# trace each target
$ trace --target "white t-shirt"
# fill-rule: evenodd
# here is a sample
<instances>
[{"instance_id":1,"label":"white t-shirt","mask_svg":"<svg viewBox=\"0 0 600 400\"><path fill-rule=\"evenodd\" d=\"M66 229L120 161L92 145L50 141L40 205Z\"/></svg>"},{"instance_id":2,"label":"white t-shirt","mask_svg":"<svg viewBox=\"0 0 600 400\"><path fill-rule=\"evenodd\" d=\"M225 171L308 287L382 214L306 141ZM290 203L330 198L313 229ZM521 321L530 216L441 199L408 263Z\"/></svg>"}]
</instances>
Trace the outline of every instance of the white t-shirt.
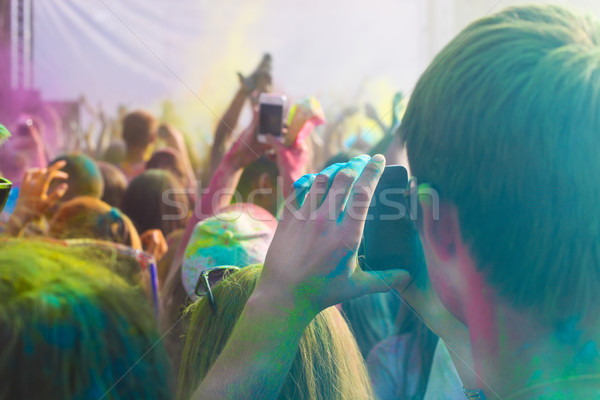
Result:
<instances>
[{"instance_id":1,"label":"white t-shirt","mask_svg":"<svg viewBox=\"0 0 600 400\"><path fill-rule=\"evenodd\" d=\"M443 341L439 339L435 350L424 400L465 400L465 395L462 390L462 384L448 350Z\"/></svg>"}]
</instances>

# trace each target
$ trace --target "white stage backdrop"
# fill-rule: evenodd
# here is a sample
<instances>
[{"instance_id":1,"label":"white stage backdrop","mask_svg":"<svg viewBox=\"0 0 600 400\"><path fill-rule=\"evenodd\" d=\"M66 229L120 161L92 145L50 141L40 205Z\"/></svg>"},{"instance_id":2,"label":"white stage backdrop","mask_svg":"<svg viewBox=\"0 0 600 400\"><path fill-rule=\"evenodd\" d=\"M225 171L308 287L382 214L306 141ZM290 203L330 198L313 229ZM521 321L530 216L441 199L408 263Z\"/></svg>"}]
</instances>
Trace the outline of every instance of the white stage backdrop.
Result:
<instances>
[{"instance_id":1,"label":"white stage backdrop","mask_svg":"<svg viewBox=\"0 0 600 400\"><path fill-rule=\"evenodd\" d=\"M75 99L84 93L93 105L100 104L112 115L118 104L149 109L159 113L164 99L173 102L186 130L206 134L213 129L217 114L222 113L237 86L236 71L250 72L267 50L274 56L274 86L292 98L316 94L331 113L340 107L373 101L383 114L396 90L409 91L434 52L449 38L453 30L453 0L383 0L371 1L323 0L253 1L227 0L218 2L203 0L44 0L34 2L34 44L35 84L48 100Z\"/></svg>"},{"instance_id":2,"label":"white stage backdrop","mask_svg":"<svg viewBox=\"0 0 600 400\"><path fill-rule=\"evenodd\" d=\"M456 32L473 19L510 5L532 1L500 0L390 0L353 1L349 0L225 0L216 2L205 0L38 0L34 8L34 81L46 100L75 99L84 93L93 105L102 104L106 112L114 114L118 104L146 108L160 114L162 101L171 101L184 129L201 137L211 133L218 114L222 113L237 86L236 71L250 72L267 50L274 56L274 79L276 88L292 98L315 94L321 99L330 117L341 107L372 101L383 114L388 110L391 97L396 90L410 91L417 78L432 57ZM597 11L598 0L557 0Z\"/></svg>"}]
</instances>

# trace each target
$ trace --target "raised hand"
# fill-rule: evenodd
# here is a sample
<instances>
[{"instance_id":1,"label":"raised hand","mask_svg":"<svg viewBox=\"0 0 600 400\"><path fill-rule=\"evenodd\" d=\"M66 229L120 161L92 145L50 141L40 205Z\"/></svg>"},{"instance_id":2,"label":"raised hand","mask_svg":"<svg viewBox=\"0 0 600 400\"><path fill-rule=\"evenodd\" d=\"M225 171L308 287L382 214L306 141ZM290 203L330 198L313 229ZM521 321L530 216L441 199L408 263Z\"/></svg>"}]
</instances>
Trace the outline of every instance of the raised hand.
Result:
<instances>
[{"instance_id":1,"label":"raised hand","mask_svg":"<svg viewBox=\"0 0 600 400\"><path fill-rule=\"evenodd\" d=\"M142 245L143 250L148 253L154 256L154 257L157 262L161 260L163 256L167 253L168 249L168 245L166 240L161 230L157 229L152 229L144 232L140 235L140 238Z\"/></svg>"},{"instance_id":2,"label":"raised hand","mask_svg":"<svg viewBox=\"0 0 600 400\"><path fill-rule=\"evenodd\" d=\"M60 161L45 169L40 169L36 168L27 170L21 183L18 201L12 214L7 227L7 232L14 236L19 235L27 224L40 217L58 201L63 197L69 187L66 182L61 183L50 190L51 182L57 179L62 180L68 179L68 174L59 170L66 165L66 161Z\"/></svg>"},{"instance_id":3,"label":"raised hand","mask_svg":"<svg viewBox=\"0 0 600 400\"><path fill-rule=\"evenodd\" d=\"M365 156L356 157L346 164L331 168L309 178L306 184L311 186L301 207L296 211L285 208L272 243L267 254L262 276L257 286L257 291L271 292L276 289L283 296L282 303L290 305L298 312L312 317L325 308L351 298L371 293L389 290L409 276L403 271L364 272L357 266L356 257L371 197L385 165L384 156L378 155L372 158Z\"/></svg>"},{"instance_id":4,"label":"raised hand","mask_svg":"<svg viewBox=\"0 0 600 400\"><path fill-rule=\"evenodd\" d=\"M246 167L261 156L269 147L268 145L258 142L256 135L258 124L258 115L256 112L250 125L242 132L225 157L224 161L236 169L241 169Z\"/></svg>"},{"instance_id":5,"label":"raised hand","mask_svg":"<svg viewBox=\"0 0 600 400\"><path fill-rule=\"evenodd\" d=\"M291 146L286 146L272 136L267 134L267 142L275 152L275 156L280 175L283 181L282 192L285 199L291 194L293 189L292 184L303 175L310 156L308 146L304 140L296 142Z\"/></svg>"},{"instance_id":6,"label":"raised hand","mask_svg":"<svg viewBox=\"0 0 600 400\"><path fill-rule=\"evenodd\" d=\"M24 212L39 214L43 214L59 200L63 197L68 187L66 182L61 183L49 191L52 181L57 180L64 180L68 179L68 174L60 170L66 165L66 161L60 161L47 168L43 169L30 169L26 172L21 184L20 189L19 198L16 205L15 213Z\"/></svg>"},{"instance_id":7,"label":"raised hand","mask_svg":"<svg viewBox=\"0 0 600 400\"><path fill-rule=\"evenodd\" d=\"M166 124L161 124L158 130L158 137L165 142L166 145L175 149L180 149L182 145L185 146L185 142L182 134L176 129L170 125Z\"/></svg>"},{"instance_id":8,"label":"raised hand","mask_svg":"<svg viewBox=\"0 0 600 400\"><path fill-rule=\"evenodd\" d=\"M365 115L370 119L375 121L379 121L379 115L377 111L374 106L370 103L366 103L365 106Z\"/></svg>"},{"instance_id":9,"label":"raised hand","mask_svg":"<svg viewBox=\"0 0 600 400\"><path fill-rule=\"evenodd\" d=\"M272 83L271 68L271 57L268 53L263 55L261 61L253 73L245 77L239 72L237 73L240 81L242 91L249 95L252 95L253 99L257 98L257 94L264 92L270 92Z\"/></svg>"}]
</instances>

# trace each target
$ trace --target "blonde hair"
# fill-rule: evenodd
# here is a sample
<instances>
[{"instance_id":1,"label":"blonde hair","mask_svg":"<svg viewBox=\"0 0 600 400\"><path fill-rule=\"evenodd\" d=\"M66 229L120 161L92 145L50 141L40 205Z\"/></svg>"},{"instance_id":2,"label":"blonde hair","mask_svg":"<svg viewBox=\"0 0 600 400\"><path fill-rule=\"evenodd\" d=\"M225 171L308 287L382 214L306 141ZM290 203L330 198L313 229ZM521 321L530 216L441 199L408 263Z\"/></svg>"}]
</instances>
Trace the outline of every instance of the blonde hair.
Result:
<instances>
[{"instance_id":1,"label":"blonde hair","mask_svg":"<svg viewBox=\"0 0 600 400\"><path fill-rule=\"evenodd\" d=\"M370 399L374 397L363 359L351 331L340 313L335 307L330 307L319 314L305 330L296 349L289 349L296 352L296 357L278 396L279 399L314 399L333 400ZM257 265L246 267L229 275L212 289L218 310L215 314L205 298L200 299L185 311L189 324L179 376L178 399L188 399L206 375L224 347L262 271L262 266Z\"/></svg>"}]
</instances>

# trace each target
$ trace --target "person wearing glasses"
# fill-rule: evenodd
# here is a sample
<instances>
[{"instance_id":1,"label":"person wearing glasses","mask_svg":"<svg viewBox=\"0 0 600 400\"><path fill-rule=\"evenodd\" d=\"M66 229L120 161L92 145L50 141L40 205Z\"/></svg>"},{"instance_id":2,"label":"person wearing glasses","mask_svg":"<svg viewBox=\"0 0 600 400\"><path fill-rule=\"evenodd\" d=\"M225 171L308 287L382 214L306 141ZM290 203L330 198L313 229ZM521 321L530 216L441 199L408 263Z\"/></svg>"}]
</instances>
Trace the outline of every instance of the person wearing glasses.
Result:
<instances>
[{"instance_id":1,"label":"person wearing glasses","mask_svg":"<svg viewBox=\"0 0 600 400\"><path fill-rule=\"evenodd\" d=\"M274 217L267 211L251 204L234 204L224 209L213 216L200 221L195 227L185 251L185 258L179 270L178 279L169 282L163 292L163 300L165 305L163 323L172 328L165 339L175 372L179 366L184 344L181 338L185 332L184 324L175 323L180 321L184 309L190 304L198 299L198 293L203 292L207 296L210 306L216 309L209 283L218 280L223 272L232 268L242 268L251 264L263 263L277 223Z\"/></svg>"},{"instance_id":2,"label":"person wearing glasses","mask_svg":"<svg viewBox=\"0 0 600 400\"><path fill-rule=\"evenodd\" d=\"M290 210L282 216L265 261L263 271L223 351L194 393L193 399L276 398L291 367L302 331L321 310L347 299L396 287L438 336L445 341L463 383L466 399L597 399L600 392L599 312L600 296L600 156L600 21L557 6L540 5L516 7L485 17L466 28L441 51L421 77L411 97L399 131L405 145L412 175L418 180L422 215L418 225L430 282L426 286L407 285L406 271L367 273L356 267L356 255L370 199L386 162L382 156L355 158L333 176L317 174L299 212L300 216L316 215L316 219L296 218ZM330 193L344 193L337 196L324 195L322 189L330 182Z\"/></svg>"},{"instance_id":3,"label":"person wearing glasses","mask_svg":"<svg viewBox=\"0 0 600 400\"><path fill-rule=\"evenodd\" d=\"M306 328L299 339L298 350L288 374L285 378L277 399L310 400L314 399L331 400L360 400L374 398L364 361L353 335L337 307L329 307L317 315ZM254 265L243 268L222 267L209 270L199 277L195 292L200 298L187 309L185 314L189 326L185 336L184 354L181 367L177 399L188 400L200 381L204 378L224 347L250 296L261 274L261 265Z\"/></svg>"},{"instance_id":4,"label":"person wearing glasses","mask_svg":"<svg viewBox=\"0 0 600 400\"><path fill-rule=\"evenodd\" d=\"M263 261L277 223L274 213L278 210L263 208L264 202L257 201L258 197L270 197L269 204L277 204L278 189L272 187L268 188L257 182L257 187L239 184L248 166L254 163L271 148L275 153L277 161L277 169L283 183L282 190L283 196L287 198L293 191L292 183L302 175L309 157L308 150L303 141L299 140L291 146L277 145L270 146L257 141L256 134L258 123L258 114L253 121L241 134L221 161L207 188L201 198L196 202L194 211L188 219L186 228L172 261L165 282L162 298L164 318L160 321L166 334L165 338L173 364L177 369L181 353L180 326L181 311L195 299L193 292L201 271L214 266L226 265L243 266ZM211 259L194 250L203 247L198 245L206 240L206 236L219 239L219 243L223 244L228 237L233 241L252 242L252 245L242 249L238 246L221 246L222 249L233 250L219 253L218 257ZM226 222L230 220L232 226L217 228L217 221ZM218 220L207 223L203 222L214 217ZM239 191L244 192L246 199L239 195ZM210 226L208 234L205 228ZM235 218L230 218L231 212Z\"/></svg>"}]
</instances>

